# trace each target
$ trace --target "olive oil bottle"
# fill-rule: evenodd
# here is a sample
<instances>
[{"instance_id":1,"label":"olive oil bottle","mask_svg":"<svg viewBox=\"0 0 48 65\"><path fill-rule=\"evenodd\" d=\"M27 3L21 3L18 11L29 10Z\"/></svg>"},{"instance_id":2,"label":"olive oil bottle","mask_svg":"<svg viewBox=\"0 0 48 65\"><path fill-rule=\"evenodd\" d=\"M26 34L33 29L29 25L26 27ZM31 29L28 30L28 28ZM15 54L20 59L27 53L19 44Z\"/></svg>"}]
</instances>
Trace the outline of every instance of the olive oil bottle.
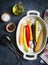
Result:
<instances>
[{"instance_id":1,"label":"olive oil bottle","mask_svg":"<svg viewBox=\"0 0 48 65\"><path fill-rule=\"evenodd\" d=\"M24 11L24 7L22 3L17 3L19 4L15 4L12 8L12 11L14 15L19 15L23 13Z\"/></svg>"}]
</instances>

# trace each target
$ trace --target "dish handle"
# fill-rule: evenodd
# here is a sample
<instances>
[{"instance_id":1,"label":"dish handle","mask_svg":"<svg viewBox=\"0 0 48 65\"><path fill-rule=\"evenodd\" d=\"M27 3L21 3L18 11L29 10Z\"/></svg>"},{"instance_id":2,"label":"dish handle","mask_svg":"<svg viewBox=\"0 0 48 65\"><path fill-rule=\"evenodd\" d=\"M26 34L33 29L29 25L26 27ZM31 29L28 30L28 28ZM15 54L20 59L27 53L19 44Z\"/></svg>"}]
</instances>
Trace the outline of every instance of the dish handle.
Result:
<instances>
[{"instance_id":1,"label":"dish handle","mask_svg":"<svg viewBox=\"0 0 48 65\"><path fill-rule=\"evenodd\" d=\"M30 56L25 54L23 56L24 59L29 60L33 60L37 59L37 54L31 55Z\"/></svg>"},{"instance_id":2,"label":"dish handle","mask_svg":"<svg viewBox=\"0 0 48 65\"><path fill-rule=\"evenodd\" d=\"M40 12L39 12L35 10L31 10L27 12L27 17L29 15L33 15L40 16Z\"/></svg>"}]
</instances>

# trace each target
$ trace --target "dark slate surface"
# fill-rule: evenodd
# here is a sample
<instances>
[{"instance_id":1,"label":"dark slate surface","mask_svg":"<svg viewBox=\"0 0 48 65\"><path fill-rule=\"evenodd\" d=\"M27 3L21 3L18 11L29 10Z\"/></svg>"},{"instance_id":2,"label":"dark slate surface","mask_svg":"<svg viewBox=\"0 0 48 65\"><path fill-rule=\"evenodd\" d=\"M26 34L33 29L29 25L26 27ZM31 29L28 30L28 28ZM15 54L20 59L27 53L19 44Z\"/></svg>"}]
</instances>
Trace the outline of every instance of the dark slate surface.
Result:
<instances>
[{"instance_id":1,"label":"dark slate surface","mask_svg":"<svg viewBox=\"0 0 48 65\"><path fill-rule=\"evenodd\" d=\"M20 19L24 16L25 16L27 11L30 10L38 10L40 13L42 18L43 13L48 7L48 0L0 0L0 16L3 12L7 12L10 13L11 17L11 21L9 22L14 22L16 25L17 27L17 23L18 24ZM5 47L0 44L0 65L17 65L16 60L16 56L12 51L7 48L9 47ZM21 1L23 3L24 7L25 10L23 14L19 16L14 16L11 11L11 7L15 4ZM16 31L12 33L8 33L5 29L5 27L7 23L2 22L0 18L0 36L3 34L8 34L11 38L14 43L17 43L15 41L15 37ZM32 61L28 61L22 60L22 65L45 65L40 63L41 58L38 56L37 60ZM0 43L1 43L1 42L0 41ZM18 62L19 62L19 61L18 60Z\"/></svg>"}]
</instances>

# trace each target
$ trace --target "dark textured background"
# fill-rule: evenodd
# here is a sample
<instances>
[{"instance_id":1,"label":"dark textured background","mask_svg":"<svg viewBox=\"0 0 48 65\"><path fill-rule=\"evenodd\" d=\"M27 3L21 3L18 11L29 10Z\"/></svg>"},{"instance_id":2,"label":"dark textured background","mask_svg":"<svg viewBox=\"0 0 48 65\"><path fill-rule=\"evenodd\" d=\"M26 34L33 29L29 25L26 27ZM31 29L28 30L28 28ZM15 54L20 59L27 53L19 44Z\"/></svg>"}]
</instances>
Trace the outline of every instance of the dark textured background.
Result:
<instances>
[{"instance_id":1,"label":"dark textured background","mask_svg":"<svg viewBox=\"0 0 48 65\"><path fill-rule=\"evenodd\" d=\"M18 23L21 18L26 15L27 11L30 10L38 10L40 13L42 18L43 14L43 13L48 7L48 0L0 0L0 16L3 12L7 12L10 13L11 17L11 21L9 22L14 22L16 25L16 27ZM16 56L12 51L7 48L9 47L5 47L0 44L0 65L17 65L16 62ZM11 11L12 6L17 3L21 1L23 3L25 11L24 12L24 13L19 16L14 16ZM15 35L16 31L13 33L8 33L5 29L5 27L7 23L5 23L0 20L0 36L3 34L8 34L11 38L14 43L16 43L15 40ZM22 60L22 65L44 65L40 63L41 58L38 56L37 60L31 61L26 61ZM1 42L0 41L0 43L1 43ZM18 62L19 62L19 61L18 60Z\"/></svg>"}]
</instances>

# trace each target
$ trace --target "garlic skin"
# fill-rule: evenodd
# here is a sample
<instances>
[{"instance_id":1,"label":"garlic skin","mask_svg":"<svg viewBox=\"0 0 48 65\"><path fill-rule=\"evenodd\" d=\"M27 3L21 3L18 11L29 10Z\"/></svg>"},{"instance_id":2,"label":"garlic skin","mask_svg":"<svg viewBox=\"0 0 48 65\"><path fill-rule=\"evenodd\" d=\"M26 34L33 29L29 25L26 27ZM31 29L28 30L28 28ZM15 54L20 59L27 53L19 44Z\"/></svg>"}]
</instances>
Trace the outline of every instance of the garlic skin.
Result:
<instances>
[{"instance_id":1,"label":"garlic skin","mask_svg":"<svg viewBox=\"0 0 48 65\"><path fill-rule=\"evenodd\" d=\"M44 19L46 22L48 26L48 9L47 9L44 14Z\"/></svg>"},{"instance_id":2,"label":"garlic skin","mask_svg":"<svg viewBox=\"0 0 48 65\"><path fill-rule=\"evenodd\" d=\"M47 34L47 38L48 36L48 9L47 9L44 14L44 19L46 22Z\"/></svg>"}]
</instances>

